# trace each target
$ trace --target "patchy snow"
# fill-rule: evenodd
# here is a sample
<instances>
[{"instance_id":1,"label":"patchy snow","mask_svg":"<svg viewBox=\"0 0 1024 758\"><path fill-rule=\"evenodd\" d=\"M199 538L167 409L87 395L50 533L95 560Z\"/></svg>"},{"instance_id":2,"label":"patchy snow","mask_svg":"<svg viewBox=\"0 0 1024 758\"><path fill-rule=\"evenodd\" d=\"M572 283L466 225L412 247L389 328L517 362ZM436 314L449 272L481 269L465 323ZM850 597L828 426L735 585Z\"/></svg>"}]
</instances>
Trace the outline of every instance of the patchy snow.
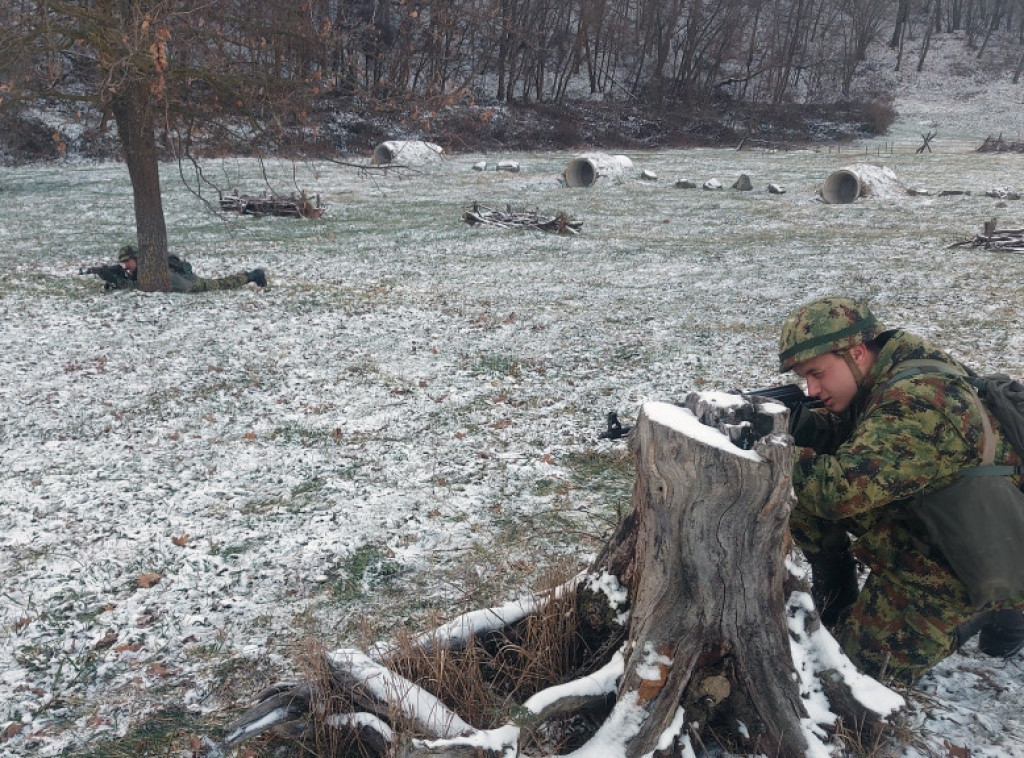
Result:
<instances>
[{"instance_id":1,"label":"patchy snow","mask_svg":"<svg viewBox=\"0 0 1024 758\"><path fill-rule=\"evenodd\" d=\"M517 748L519 736L519 728L513 725L508 725L490 730L479 730L457 739L448 739L416 741L416 745L422 745L440 753L445 746L454 745L463 746L467 745L478 748L482 753L486 750L488 755L500 756L502 758L517 758L518 753Z\"/></svg>"},{"instance_id":2,"label":"patchy snow","mask_svg":"<svg viewBox=\"0 0 1024 758\"><path fill-rule=\"evenodd\" d=\"M904 698L873 679L860 673L844 654L835 639L821 625L812 632L806 629L809 614L813 611L813 601L808 593L796 592L790 596L787 606L793 663L800 679L802 700L808 716L801 720L809 746L808 756L828 756L830 752L824 741L828 737L821 725L834 725L836 718L822 689L820 676L823 671L836 671L848 686L854 698L865 707L885 719L907 705Z\"/></svg>"},{"instance_id":3,"label":"patchy snow","mask_svg":"<svg viewBox=\"0 0 1024 758\"><path fill-rule=\"evenodd\" d=\"M906 65L896 82L903 117L889 137L839 150L768 153L707 150L634 152L635 176L586 190L566 190L558 180L571 154L519 154L520 173L472 171L480 154L444 158L418 170L374 177L332 163L290 164L229 159L204 165L206 175L227 189L319 192L332 209L321 222L223 217L185 187L197 177L164 166L165 207L172 246L206 276L265 266L272 287L193 296L105 293L94 278L75 276L79 265L106 262L134 233L131 196L124 166L83 163L0 169L0 309L5 351L0 380L0 756L56 756L130 732L163 709L227 722L266 683L295 674L309 638L330 648L354 645L403 625L419 633L462 612L516 600L556 565L586 566L630 492L599 474L623 457L624 444L596 439L609 409L631 418L645 402L681 400L687 392L776 384L775 336L786 310L813 297L836 292L870 299L881 320L928 336L980 370L1024 375L1019 303L1024 256L947 245L974 235L991 216L1014 226L1024 222L1024 204L983 197L990 187L1020 188L1024 156L972 152L989 133L1022 136L1021 87L1002 79L972 89ZM1024 756L1022 660L989 660L971 642L907 691L904 718L919 738L892 756L948 755L944 742L980 756ZM844 207L818 203L817 190L831 171L866 157L888 165L905 186L970 190L971 196L870 198ZM458 219L472 200L566 212L585 223L577 238L469 227ZM751 175L754 192L678 190L669 177L733 176ZM601 731L607 745L622 745L638 714L622 712ZM824 642L807 639L793 657L821 657ZM930 154L914 152L928 126L939 129ZM965 56L937 40L928 61ZM666 182L639 182L642 168L654 169ZM786 185L787 195L767 194L769 181Z\"/></svg>"}]
</instances>

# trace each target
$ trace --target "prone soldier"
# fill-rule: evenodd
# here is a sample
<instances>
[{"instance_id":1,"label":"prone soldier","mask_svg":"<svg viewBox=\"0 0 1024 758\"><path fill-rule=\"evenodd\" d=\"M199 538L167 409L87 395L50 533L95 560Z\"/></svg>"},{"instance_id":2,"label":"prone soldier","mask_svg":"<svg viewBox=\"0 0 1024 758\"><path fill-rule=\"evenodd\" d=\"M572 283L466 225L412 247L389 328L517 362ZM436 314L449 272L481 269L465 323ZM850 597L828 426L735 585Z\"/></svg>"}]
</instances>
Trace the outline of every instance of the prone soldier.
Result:
<instances>
[{"instance_id":1,"label":"prone soldier","mask_svg":"<svg viewBox=\"0 0 1024 758\"><path fill-rule=\"evenodd\" d=\"M264 289L267 285L266 273L260 268L219 278L202 278L193 273L191 264L171 254L168 258L172 292L192 293L239 288L251 282ZM137 249L131 245L126 245L119 249L118 263L113 265L82 268L79 273L96 275L103 280L105 289L137 289Z\"/></svg>"}]
</instances>

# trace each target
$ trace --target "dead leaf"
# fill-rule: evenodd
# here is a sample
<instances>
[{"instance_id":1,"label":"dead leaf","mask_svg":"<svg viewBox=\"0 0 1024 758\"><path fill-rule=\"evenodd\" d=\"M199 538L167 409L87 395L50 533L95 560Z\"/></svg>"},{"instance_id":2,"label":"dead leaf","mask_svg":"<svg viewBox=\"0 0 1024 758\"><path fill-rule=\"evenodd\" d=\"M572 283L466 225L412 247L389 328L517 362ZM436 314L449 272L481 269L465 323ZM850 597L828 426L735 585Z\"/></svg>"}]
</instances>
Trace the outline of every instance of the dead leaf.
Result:
<instances>
[{"instance_id":1,"label":"dead leaf","mask_svg":"<svg viewBox=\"0 0 1024 758\"><path fill-rule=\"evenodd\" d=\"M511 419L507 418L499 421L492 425L492 429L503 429L509 427L512 423Z\"/></svg>"},{"instance_id":2,"label":"dead leaf","mask_svg":"<svg viewBox=\"0 0 1024 758\"><path fill-rule=\"evenodd\" d=\"M133 644L123 644L118 646L114 648L115 652L137 652L143 648L143 643L135 643Z\"/></svg>"},{"instance_id":3,"label":"dead leaf","mask_svg":"<svg viewBox=\"0 0 1024 758\"><path fill-rule=\"evenodd\" d=\"M171 675L171 670L162 664L158 663L154 663L147 667L146 671L148 675L158 677L165 678Z\"/></svg>"},{"instance_id":4,"label":"dead leaf","mask_svg":"<svg viewBox=\"0 0 1024 758\"><path fill-rule=\"evenodd\" d=\"M968 747L956 745L945 739L943 743L948 752L949 758L971 758L971 751Z\"/></svg>"},{"instance_id":5,"label":"dead leaf","mask_svg":"<svg viewBox=\"0 0 1024 758\"><path fill-rule=\"evenodd\" d=\"M176 546L183 547L189 542L190 535L188 533L184 533L177 537L172 537L172 541Z\"/></svg>"},{"instance_id":6,"label":"dead leaf","mask_svg":"<svg viewBox=\"0 0 1024 758\"><path fill-rule=\"evenodd\" d=\"M137 581L138 586L142 588L149 588L158 584L162 578L161 574L154 572L151 572L140 575Z\"/></svg>"},{"instance_id":7,"label":"dead leaf","mask_svg":"<svg viewBox=\"0 0 1024 758\"><path fill-rule=\"evenodd\" d=\"M98 650L107 648L117 641L118 635L114 632L108 632L106 635L95 643L94 648Z\"/></svg>"},{"instance_id":8,"label":"dead leaf","mask_svg":"<svg viewBox=\"0 0 1024 758\"><path fill-rule=\"evenodd\" d=\"M0 734L0 741L5 741L15 736L21 732L23 728L23 724L19 722L15 722L8 725Z\"/></svg>"}]
</instances>

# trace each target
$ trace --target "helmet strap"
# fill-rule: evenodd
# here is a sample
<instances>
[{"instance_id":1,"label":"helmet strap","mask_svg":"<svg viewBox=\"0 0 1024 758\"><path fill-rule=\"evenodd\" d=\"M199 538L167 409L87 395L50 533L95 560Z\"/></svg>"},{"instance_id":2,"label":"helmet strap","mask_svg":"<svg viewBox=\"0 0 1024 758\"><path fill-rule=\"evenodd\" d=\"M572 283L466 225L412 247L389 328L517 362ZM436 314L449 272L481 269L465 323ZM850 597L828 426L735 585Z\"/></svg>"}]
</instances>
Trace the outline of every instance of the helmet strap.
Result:
<instances>
[{"instance_id":1,"label":"helmet strap","mask_svg":"<svg viewBox=\"0 0 1024 758\"><path fill-rule=\"evenodd\" d=\"M865 377L864 373L854 359L853 359L849 349L844 349L838 353L842 358L850 370L855 380L857 386L860 387Z\"/></svg>"}]
</instances>

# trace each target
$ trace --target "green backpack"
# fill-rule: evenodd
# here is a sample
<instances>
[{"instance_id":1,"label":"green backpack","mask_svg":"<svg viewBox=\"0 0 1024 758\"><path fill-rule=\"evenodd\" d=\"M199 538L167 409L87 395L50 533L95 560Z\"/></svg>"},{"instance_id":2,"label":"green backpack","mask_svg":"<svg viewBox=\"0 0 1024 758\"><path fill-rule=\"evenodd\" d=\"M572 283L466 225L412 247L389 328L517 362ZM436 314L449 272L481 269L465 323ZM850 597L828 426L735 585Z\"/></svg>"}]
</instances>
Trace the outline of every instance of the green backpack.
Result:
<instances>
[{"instance_id":1,"label":"green backpack","mask_svg":"<svg viewBox=\"0 0 1024 758\"><path fill-rule=\"evenodd\" d=\"M193 275L191 264L185 260L173 254L169 254L167 260L168 266L172 272L180 274L184 276L189 277Z\"/></svg>"},{"instance_id":2,"label":"green backpack","mask_svg":"<svg viewBox=\"0 0 1024 758\"><path fill-rule=\"evenodd\" d=\"M1001 601L1024 599L1024 493L1008 477L1024 475L1024 466L994 465L994 434L985 407L993 413L1012 447L1024 458L1024 385L1003 374L979 376L940 361L923 359L900 363L886 386L921 373L942 373L965 378L970 383L984 426L983 465L961 471L957 480L941 490L919 494L914 500L913 511L925 525L931 538L968 589L972 604L978 608Z\"/></svg>"}]
</instances>

